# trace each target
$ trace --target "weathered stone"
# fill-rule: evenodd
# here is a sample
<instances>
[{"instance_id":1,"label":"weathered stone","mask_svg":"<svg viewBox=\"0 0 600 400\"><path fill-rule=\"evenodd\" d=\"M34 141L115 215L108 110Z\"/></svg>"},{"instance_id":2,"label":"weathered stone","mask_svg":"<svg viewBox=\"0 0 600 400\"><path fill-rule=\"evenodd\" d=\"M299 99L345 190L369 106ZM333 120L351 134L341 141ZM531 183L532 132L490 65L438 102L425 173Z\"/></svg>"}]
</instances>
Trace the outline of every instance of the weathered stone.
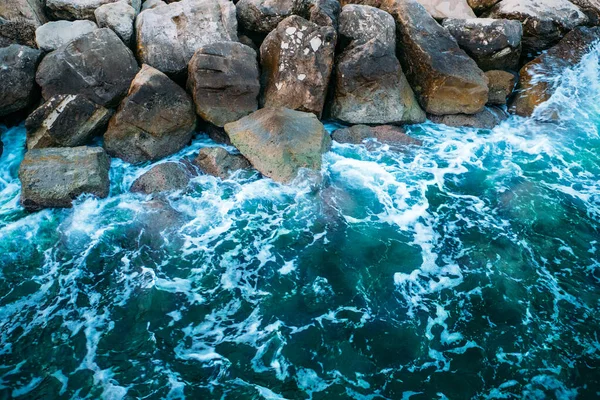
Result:
<instances>
[{"instance_id":1,"label":"weathered stone","mask_svg":"<svg viewBox=\"0 0 600 400\"><path fill-rule=\"evenodd\" d=\"M84 35L49 54L42 61L38 69L36 79L42 90L42 95L46 100L57 94L81 94L86 96L95 103L109 107L116 105L125 95L132 80L139 69L137 62L130 49L126 47L116 34L112 30L103 28Z\"/></svg>"},{"instance_id":2,"label":"weathered stone","mask_svg":"<svg viewBox=\"0 0 600 400\"><path fill-rule=\"evenodd\" d=\"M125 1L118 1L118 2L106 4L99 7L95 10L95 18L100 28L109 28L115 32L127 46L131 46L134 35L134 23L137 13L135 9Z\"/></svg>"},{"instance_id":3,"label":"weathered stone","mask_svg":"<svg viewBox=\"0 0 600 400\"><path fill-rule=\"evenodd\" d=\"M258 97L260 92L259 71L256 52L252 48L237 42L219 42L200 47L191 60L188 67L188 88L194 99L196 111L201 118L217 126L222 127L227 123L235 121L257 110L258 106Z\"/></svg>"},{"instance_id":4,"label":"weathered stone","mask_svg":"<svg viewBox=\"0 0 600 400\"><path fill-rule=\"evenodd\" d=\"M148 161L154 161L175 153L189 143L193 134L196 124L196 120L192 100L183 89L164 74L148 65L144 65L131 84L129 92L110 121L108 129L104 136L104 146L109 154L131 163L138 163Z\"/></svg>"},{"instance_id":5,"label":"weathered stone","mask_svg":"<svg viewBox=\"0 0 600 400\"><path fill-rule=\"evenodd\" d=\"M102 133L106 127L111 116L111 112L105 108L92 102L81 95L56 95L33 112L26 120L25 125L27 132L27 146L29 150L33 149L51 147L73 147L85 145L95 136Z\"/></svg>"},{"instance_id":6,"label":"weathered stone","mask_svg":"<svg viewBox=\"0 0 600 400\"><path fill-rule=\"evenodd\" d=\"M234 4L227 0L184 0L145 11L139 15L136 21L137 43L137 50L138 58L144 63L150 65L167 74L174 75L185 74L188 63L198 48L209 44L224 41L237 41L237 23Z\"/></svg>"},{"instance_id":7,"label":"weathered stone","mask_svg":"<svg viewBox=\"0 0 600 400\"><path fill-rule=\"evenodd\" d=\"M266 34L277 28L278 24L286 18L293 15L304 15L306 12L307 5L305 0L241 0L236 4L237 16L241 29L246 31Z\"/></svg>"},{"instance_id":8,"label":"weathered stone","mask_svg":"<svg viewBox=\"0 0 600 400\"><path fill-rule=\"evenodd\" d=\"M355 125L351 127L339 129L333 132L332 137L334 141L341 143L360 144L369 139L375 139L381 143L395 145L421 145L422 141L411 137L405 133L405 131L402 127L390 125L371 126L363 125Z\"/></svg>"},{"instance_id":9,"label":"weathered stone","mask_svg":"<svg viewBox=\"0 0 600 400\"><path fill-rule=\"evenodd\" d=\"M305 168L320 171L322 163L322 154L329 150L331 143L331 139L324 127L314 114L301 112L282 108L264 108L235 122L224 125L225 129L233 144L250 162L256 169L264 175L280 182L289 182L294 179L301 168Z\"/></svg>"},{"instance_id":10,"label":"weathered stone","mask_svg":"<svg viewBox=\"0 0 600 400\"><path fill-rule=\"evenodd\" d=\"M109 177L110 159L101 147L76 147L74 148L50 148L30 150L26 153L19 170L19 178L22 186L21 197L21 203L26 209L31 211L54 207L67 208L72 206L72 201L83 193L91 194L103 198L107 197L109 193Z\"/></svg>"},{"instance_id":11,"label":"weathered stone","mask_svg":"<svg viewBox=\"0 0 600 400\"><path fill-rule=\"evenodd\" d=\"M523 32L522 26L519 21L488 19L484 18L477 18L473 19L446 19L443 24L457 41L460 47L473 59L482 70L486 71L495 69L500 70L518 70L521 53L521 40Z\"/></svg>"},{"instance_id":12,"label":"weathered stone","mask_svg":"<svg viewBox=\"0 0 600 400\"><path fill-rule=\"evenodd\" d=\"M176 162L165 162L157 165L153 167L134 181L130 189L131 192L143 193L148 194L179 190L185 189L189 183L191 175L184 165Z\"/></svg>"},{"instance_id":13,"label":"weathered stone","mask_svg":"<svg viewBox=\"0 0 600 400\"><path fill-rule=\"evenodd\" d=\"M13 44L8 47L0 48L0 94L0 117L19 111L26 108L33 103L39 95L35 83L35 73L41 54L39 50L19 45Z\"/></svg>"},{"instance_id":14,"label":"weathered stone","mask_svg":"<svg viewBox=\"0 0 600 400\"><path fill-rule=\"evenodd\" d=\"M262 102L265 107L283 107L302 111L311 112L320 117L322 113L330 77L333 65L336 40L336 32L332 27L328 26L321 27L298 16L291 16L280 23L277 28L267 36L261 46L261 64L263 71L262 79L264 86L264 95Z\"/></svg>"},{"instance_id":15,"label":"weathered stone","mask_svg":"<svg viewBox=\"0 0 600 400\"><path fill-rule=\"evenodd\" d=\"M431 16L436 19L455 18L464 19L476 17L473 11L468 4L466 0L416 0L421 4L422 4Z\"/></svg>"},{"instance_id":16,"label":"weathered stone","mask_svg":"<svg viewBox=\"0 0 600 400\"><path fill-rule=\"evenodd\" d=\"M470 6L472 10L478 13L488 10L491 8L501 0L467 0L468 5Z\"/></svg>"},{"instance_id":17,"label":"weathered stone","mask_svg":"<svg viewBox=\"0 0 600 400\"><path fill-rule=\"evenodd\" d=\"M86 34L98 29L98 27L95 22L86 20L72 21L66 21L55 21L49 22L37 28L35 32L35 38L37 45L41 50L49 52L55 50L64 45Z\"/></svg>"},{"instance_id":18,"label":"weathered stone","mask_svg":"<svg viewBox=\"0 0 600 400\"><path fill-rule=\"evenodd\" d=\"M341 11L341 6L338 0L313 0L312 4L310 4L308 12L308 19L315 24L322 26L331 26L338 29L339 15Z\"/></svg>"},{"instance_id":19,"label":"weathered stone","mask_svg":"<svg viewBox=\"0 0 600 400\"><path fill-rule=\"evenodd\" d=\"M489 17L494 18L519 20L523 25L523 38L522 42L524 53L534 56L558 42L567 32L578 26L588 22L588 18L578 7L566 0L503 0L491 10Z\"/></svg>"},{"instance_id":20,"label":"weathered stone","mask_svg":"<svg viewBox=\"0 0 600 400\"><path fill-rule=\"evenodd\" d=\"M600 0L569 0L570 2L579 7L581 11L585 13L589 20L589 25L596 26L600 25Z\"/></svg>"},{"instance_id":21,"label":"weathered stone","mask_svg":"<svg viewBox=\"0 0 600 400\"><path fill-rule=\"evenodd\" d=\"M2 0L0 3L0 19L13 22L21 22L25 25L30 25L34 29L47 22L47 18L44 12L44 2L39 0Z\"/></svg>"},{"instance_id":22,"label":"weathered stone","mask_svg":"<svg viewBox=\"0 0 600 400\"><path fill-rule=\"evenodd\" d=\"M82 20L86 19L91 20L95 20L95 10L103 5L123 0L46 0L46 6L49 16L56 20ZM141 0L125 0L129 4L136 10L136 13L140 11L141 5Z\"/></svg>"},{"instance_id":23,"label":"weathered stone","mask_svg":"<svg viewBox=\"0 0 600 400\"><path fill-rule=\"evenodd\" d=\"M35 33L36 26L29 22L19 20L15 21L11 21L0 18L0 48L9 46L12 44L17 44L26 46L36 48Z\"/></svg>"},{"instance_id":24,"label":"weathered stone","mask_svg":"<svg viewBox=\"0 0 600 400\"><path fill-rule=\"evenodd\" d=\"M483 110L475 114L467 114L445 115L441 116L431 115L429 116L432 122L439 124L442 124L454 127L464 127L480 129L492 129L504 120L508 118L508 116L502 109L495 107L485 107Z\"/></svg>"},{"instance_id":25,"label":"weathered stone","mask_svg":"<svg viewBox=\"0 0 600 400\"><path fill-rule=\"evenodd\" d=\"M161 0L147 0L142 4L141 11L143 11L155 8L163 5L167 5L167 3Z\"/></svg>"},{"instance_id":26,"label":"weathered stone","mask_svg":"<svg viewBox=\"0 0 600 400\"><path fill-rule=\"evenodd\" d=\"M339 40L346 45L357 46L365 44L369 42L373 39L377 39L385 48L391 52L395 52L396 42L396 27L394 19L390 14L377 8L366 5L349 4L343 7L342 13L340 15Z\"/></svg>"},{"instance_id":27,"label":"weathered stone","mask_svg":"<svg viewBox=\"0 0 600 400\"><path fill-rule=\"evenodd\" d=\"M506 105L507 99L512 93L516 83L516 78L514 74L509 72L498 70L494 70L486 72L489 82L489 90L488 105Z\"/></svg>"},{"instance_id":28,"label":"weathered stone","mask_svg":"<svg viewBox=\"0 0 600 400\"><path fill-rule=\"evenodd\" d=\"M579 27L569 33L555 46L526 65L521 69L517 94L511 105L511 111L521 116L531 116L534 112L536 107L550 99L556 88L552 77L561 75L564 69L576 65L592 48L600 38L600 28Z\"/></svg>"},{"instance_id":29,"label":"weathered stone","mask_svg":"<svg viewBox=\"0 0 600 400\"><path fill-rule=\"evenodd\" d=\"M224 179L228 178L233 172L244 169L249 169L251 166L247 159L240 155L230 153L222 147L207 147L200 150L199 154L193 162L202 172Z\"/></svg>"}]
</instances>

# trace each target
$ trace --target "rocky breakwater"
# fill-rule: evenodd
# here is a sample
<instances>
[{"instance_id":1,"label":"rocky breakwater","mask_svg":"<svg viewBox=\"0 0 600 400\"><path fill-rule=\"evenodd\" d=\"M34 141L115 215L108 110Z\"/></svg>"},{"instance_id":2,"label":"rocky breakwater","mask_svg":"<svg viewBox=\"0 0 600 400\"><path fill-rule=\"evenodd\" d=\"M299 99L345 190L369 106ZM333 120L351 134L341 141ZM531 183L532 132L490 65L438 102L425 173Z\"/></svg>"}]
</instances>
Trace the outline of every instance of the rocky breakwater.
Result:
<instances>
[{"instance_id":1,"label":"rocky breakwater","mask_svg":"<svg viewBox=\"0 0 600 400\"><path fill-rule=\"evenodd\" d=\"M27 150L20 172L23 206L29 210L51 207L69 207L78 195L108 196L110 156L132 163L150 163L169 157L189 145L198 127L239 149L239 154L221 147L204 148L190 160L169 160L152 167L132 185L132 192L148 195L185 188L196 174L210 174L228 180L236 170L253 168L265 176L282 183L293 182L301 169L320 171L322 156L332 143L320 119L334 120L350 126L334 133L333 140L355 144L381 142L397 148L422 144L408 135L402 125L420 123L428 118L438 123L489 130L512 112L522 116L559 118L559 110L536 114L537 108L553 94L556 75L579 61L599 41L600 2L589 0L269 0L183 0L179 1L139 0L9 0L0 4L0 115L2 126L26 120Z\"/></svg>"}]
</instances>

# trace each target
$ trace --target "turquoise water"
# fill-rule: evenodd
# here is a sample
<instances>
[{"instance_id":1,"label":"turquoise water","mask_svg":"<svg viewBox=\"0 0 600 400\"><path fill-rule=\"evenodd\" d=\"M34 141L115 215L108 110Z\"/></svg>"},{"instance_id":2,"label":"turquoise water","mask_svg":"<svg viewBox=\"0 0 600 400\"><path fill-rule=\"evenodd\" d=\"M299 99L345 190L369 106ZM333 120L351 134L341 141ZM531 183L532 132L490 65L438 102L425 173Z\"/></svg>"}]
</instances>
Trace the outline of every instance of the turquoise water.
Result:
<instances>
[{"instance_id":1,"label":"turquoise water","mask_svg":"<svg viewBox=\"0 0 600 400\"><path fill-rule=\"evenodd\" d=\"M127 192L132 181L151 166L134 167L113 159L111 170L112 187L109 199L79 198L73 209L25 213L18 204L20 188L16 173L23 154L24 128L4 128L5 153L0 160L0 398L52 399L56 398L321 399L544 399L600 398L600 78L598 51L562 76L558 92L545 107L559 110L561 122L538 122L514 117L489 132L430 124L410 127L410 134L423 140L424 146L401 150L375 144L357 146L336 144L324 158L324 182L305 181L285 187L251 173L241 173L224 182L206 175L195 178L187 191L154 200ZM193 157L201 147L216 145L200 133L191 146L172 158Z\"/></svg>"}]
</instances>

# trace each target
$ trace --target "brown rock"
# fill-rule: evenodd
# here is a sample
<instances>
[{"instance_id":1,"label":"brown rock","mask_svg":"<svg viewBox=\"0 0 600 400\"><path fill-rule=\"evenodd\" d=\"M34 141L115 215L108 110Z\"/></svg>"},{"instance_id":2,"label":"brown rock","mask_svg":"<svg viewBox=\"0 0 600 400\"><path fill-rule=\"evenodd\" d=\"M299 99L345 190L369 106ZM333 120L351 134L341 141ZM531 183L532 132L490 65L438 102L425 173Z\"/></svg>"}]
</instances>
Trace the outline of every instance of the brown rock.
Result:
<instances>
[{"instance_id":1,"label":"brown rock","mask_svg":"<svg viewBox=\"0 0 600 400\"><path fill-rule=\"evenodd\" d=\"M504 120L508 118L508 116L502 109L495 107L486 107L480 112L472 115L466 114L462 114L438 116L432 115L429 116L432 122L454 127L463 127L481 129L492 129Z\"/></svg>"},{"instance_id":2,"label":"brown rock","mask_svg":"<svg viewBox=\"0 0 600 400\"><path fill-rule=\"evenodd\" d=\"M486 72L489 82L489 92L488 105L506 105L507 99L512 93L516 83L516 78L514 74L509 72L496 70Z\"/></svg>"},{"instance_id":3,"label":"brown rock","mask_svg":"<svg viewBox=\"0 0 600 400\"><path fill-rule=\"evenodd\" d=\"M188 185L190 180L191 174L182 164L175 162L166 162L155 166L135 180L130 189L131 192L150 194L185 189Z\"/></svg>"},{"instance_id":4,"label":"brown rock","mask_svg":"<svg viewBox=\"0 0 600 400\"><path fill-rule=\"evenodd\" d=\"M224 179L228 178L232 173L238 170L251 168L251 166L247 159L240 155L232 154L223 148L221 147L207 147L200 150L199 154L193 162L202 172Z\"/></svg>"},{"instance_id":5,"label":"brown rock","mask_svg":"<svg viewBox=\"0 0 600 400\"><path fill-rule=\"evenodd\" d=\"M405 133L405 131L402 127L390 125L371 126L361 125L355 125L351 127L339 129L333 132L332 137L334 141L341 143L360 144L369 139L375 139L381 143L395 145L422 145L422 141L411 137Z\"/></svg>"},{"instance_id":6,"label":"brown rock","mask_svg":"<svg viewBox=\"0 0 600 400\"><path fill-rule=\"evenodd\" d=\"M279 23L288 17L294 15L304 15L306 12L306 2L303 0L239 0L236 5L238 21L241 29L250 32L267 34L276 29Z\"/></svg>"},{"instance_id":7,"label":"brown rock","mask_svg":"<svg viewBox=\"0 0 600 400\"><path fill-rule=\"evenodd\" d=\"M467 0L467 2L474 12L479 13L488 10L500 1L501 0Z\"/></svg>"}]
</instances>

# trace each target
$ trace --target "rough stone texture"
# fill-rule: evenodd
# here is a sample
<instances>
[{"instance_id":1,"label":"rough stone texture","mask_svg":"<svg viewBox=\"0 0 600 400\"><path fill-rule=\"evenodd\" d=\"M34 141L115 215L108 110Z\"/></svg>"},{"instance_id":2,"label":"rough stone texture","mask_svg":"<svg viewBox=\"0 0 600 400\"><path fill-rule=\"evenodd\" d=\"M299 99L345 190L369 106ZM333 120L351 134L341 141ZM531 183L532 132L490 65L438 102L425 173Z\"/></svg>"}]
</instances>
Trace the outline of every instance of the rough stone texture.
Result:
<instances>
[{"instance_id":1,"label":"rough stone texture","mask_svg":"<svg viewBox=\"0 0 600 400\"><path fill-rule=\"evenodd\" d=\"M560 75L564 69L576 64L591 50L593 46L600 38L600 28L579 27L567 34L558 44L523 67L520 72L518 91L510 110L521 116L531 116L536 107L550 99L555 90L552 79L544 79Z\"/></svg>"},{"instance_id":2,"label":"rough stone texture","mask_svg":"<svg viewBox=\"0 0 600 400\"><path fill-rule=\"evenodd\" d=\"M146 10L155 8L163 5L167 5L167 3L161 0L147 0L142 4L141 11L145 11Z\"/></svg>"},{"instance_id":3,"label":"rough stone texture","mask_svg":"<svg viewBox=\"0 0 600 400\"><path fill-rule=\"evenodd\" d=\"M95 20L95 10L103 5L123 0L46 0L46 8L50 17L55 20L82 20L86 19L91 20ZM141 0L124 0L136 10L136 13L140 11L141 5Z\"/></svg>"},{"instance_id":4,"label":"rough stone texture","mask_svg":"<svg viewBox=\"0 0 600 400\"><path fill-rule=\"evenodd\" d=\"M322 154L328 151L331 145L331 139L324 127L314 114L301 112L282 108L264 108L235 122L225 125L225 130L234 146L247 158L254 167L264 175L278 182L289 182L294 179L301 168L306 168L319 171L322 164Z\"/></svg>"},{"instance_id":5,"label":"rough stone texture","mask_svg":"<svg viewBox=\"0 0 600 400\"><path fill-rule=\"evenodd\" d=\"M22 110L32 104L39 95L35 83L35 73L41 54L39 50L24 46L13 44L8 47L0 48L0 94L0 117Z\"/></svg>"},{"instance_id":6,"label":"rough stone texture","mask_svg":"<svg viewBox=\"0 0 600 400\"><path fill-rule=\"evenodd\" d=\"M42 61L38 69L36 79L42 90L42 95L46 100L57 94L81 94L86 96L95 103L109 107L116 105L124 96L139 67L132 53L112 30L103 28L84 35L49 54Z\"/></svg>"},{"instance_id":7,"label":"rough stone texture","mask_svg":"<svg viewBox=\"0 0 600 400\"><path fill-rule=\"evenodd\" d=\"M118 1L118 2L106 4L99 7L95 10L95 17L99 27L112 29L121 39L127 46L131 46L134 36L134 23L137 13L135 9L125 1Z\"/></svg>"},{"instance_id":8,"label":"rough stone texture","mask_svg":"<svg viewBox=\"0 0 600 400\"><path fill-rule=\"evenodd\" d=\"M24 45L30 47L36 47L35 34L36 26L29 22L20 20L15 21L11 21L1 18L0 19L0 47L7 47L14 44Z\"/></svg>"},{"instance_id":9,"label":"rough stone texture","mask_svg":"<svg viewBox=\"0 0 600 400\"><path fill-rule=\"evenodd\" d=\"M104 146L109 154L131 163L138 163L148 161L154 161L175 153L183 148L190 141L196 126L196 119L192 100L184 90L164 74L150 66L144 65L131 84L129 92L110 121L108 129L104 136Z\"/></svg>"},{"instance_id":10,"label":"rough stone texture","mask_svg":"<svg viewBox=\"0 0 600 400\"><path fill-rule=\"evenodd\" d=\"M265 107L283 107L302 111L311 112L320 117L322 113L330 77L333 65L336 40L336 32L332 27L328 26L321 27L298 16L291 16L280 23L277 28L266 37L260 48L264 92L262 102Z\"/></svg>"},{"instance_id":11,"label":"rough stone texture","mask_svg":"<svg viewBox=\"0 0 600 400\"><path fill-rule=\"evenodd\" d=\"M318 25L323 26L331 26L338 29L339 15L341 11L341 6L338 0L313 0L312 4L309 6L308 15L308 19Z\"/></svg>"},{"instance_id":12,"label":"rough stone texture","mask_svg":"<svg viewBox=\"0 0 600 400\"><path fill-rule=\"evenodd\" d=\"M339 129L333 132L332 137L334 141L341 143L360 144L369 139L375 139L382 143L394 145L421 145L422 141L411 137L407 135L402 127L390 125L371 126L363 125L355 125L350 127Z\"/></svg>"},{"instance_id":13,"label":"rough stone texture","mask_svg":"<svg viewBox=\"0 0 600 400\"><path fill-rule=\"evenodd\" d=\"M457 41L459 45L470 57L474 59L480 68L485 71L496 69L501 70L518 70L521 53L521 40L523 32L522 24L518 21L477 18L475 19L446 19L443 24Z\"/></svg>"},{"instance_id":14,"label":"rough stone texture","mask_svg":"<svg viewBox=\"0 0 600 400\"><path fill-rule=\"evenodd\" d=\"M102 133L112 115L109 110L92 102L83 96L79 95L59 95L53 97L37 109L27 118L25 125L27 132L27 149L31 149L51 147L73 147L85 145L96 135Z\"/></svg>"},{"instance_id":15,"label":"rough stone texture","mask_svg":"<svg viewBox=\"0 0 600 400\"><path fill-rule=\"evenodd\" d=\"M571 0L569 1L579 7L581 11L585 13L589 20L590 25L596 26L600 24L600 0Z\"/></svg>"},{"instance_id":16,"label":"rough stone texture","mask_svg":"<svg viewBox=\"0 0 600 400\"><path fill-rule=\"evenodd\" d=\"M19 170L19 177L22 186L21 197L21 202L24 207L31 211L47 208L56 207L67 208L72 206L72 200L84 193L88 193L103 198L107 197L109 193L109 177L110 159L102 148L92 147L76 147L74 148L50 148L30 150L26 153Z\"/></svg>"},{"instance_id":17,"label":"rough stone texture","mask_svg":"<svg viewBox=\"0 0 600 400\"><path fill-rule=\"evenodd\" d=\"M153 167L134 181L130 189L131 192L143 193L147 194L186 189L189 183L191 175L184 165L176 162L166 162Z\"/></svg>"},{"instance_id":18,"label":"rough stone texture","mask_svg":"<svg viewBox=\"0 0 600 400\"><path fill-rule=\"evenodd\" d=\"M419 123L425 121L425 114L421 109L395 55L395 23L393 17L386 12L369 6L355 5L346 5L341 13L339 32L341 39L350 41L349 47L338 57L336 65L334 99L331 108L331 117L353 124L362 123L376 124L393 123Z\"/></svg>"},{"instance_id":19,"label":"rough stone texture","mask_svg":"<svg viewBox=\"0 0 600 400\"><path fill-rule=\"evenodd\" d=\"M219 42L200 47L191 60L188 67L188 90L194 99L197 114L203 119L219 127L223 127L226 123L235 121L257 110L258 106L258 97L260 92L259 69L256 52L252 48L237 42Z\"/></svg>"},{"instance_id":20,"label":"rough stone texture","mask_svg":"<svg viewBox=\"0 0 600 400\"><path fill-rule=\"evenodd\" d=\"M235 171L243 169L249 169L251 166L247 159L240 155L230 153L222 147L208 147L200 150L199 154L193 162L202 172L224 179L228 178Z\"/></svg>"},{"instance_id":21,"label":"rough stone texture","mask_svg":"<svg viewBox=\"0 0 600 400\"><path fill-rule=\"evenodd\" d=\"M2 0L0 3L0 19L6 21L23 23L23 26L28 25L34 29L47 22L47 18L44 12L44 6L43 1L37 0Z\"/></svg>"},{"instance_id":22,"label":"rough stone texture","mask_svg":"<svg viewBox=\"0 0 600 400\"><path fill-rule=\"evenodd\" d=\"M49 52L53 51L66 44L86 34L98 29L98 27L95 22L86 20L82 20L78 21L55 21L49 22L37 28L35 32L35 38L37 45L41 50Z\"/></svg>"},{"instance_id":23,"label":"rough stone texture","mask_svg":"<svg viewBox=\"0 0 600 400\"><path fill-rule=\"evenodd\" d=\"M462 114L438 116L432 115L429 116L432 122L446 125L454 127L466 127L480 129L492 129L504 120L508 118L508 116L502 109L495 107L486 107L478 113L470 115L471 114Z\"/></svg>"},{"instance_id":24,"label":"rough stone texture","mask_svg":"<svg viewBox=\"0 0 600 400\"><path fill-rule=\"evenodd\" d=\"M184 0L172 3L165 7L159 7L145 11L139 15L136 21L137 47L137 54L141 62L152 66L167 74L176 75L185 73L188 63L196 51L201 47L212 43L224 41L237 41L237 24L235 7L233 3L227 0Z\"/></svg>"},{"instance_id":25,"label":"rough stone texture","mask_svg":"<svg viewBox=\"0 0 600 400\"><path fill-rule=\"evenodd\" d=\"M514 74L509 72L498 70L494 70L486 72L489 82L489 90L488 105L505 105L507 101L508 96L510 96L516 84L516 78Z\"/></svg>"},{"instance_id":26,"label":"rough stone texture","mask_svg":"<svg viewBox=\"0 0 600 400\"><path fill-rule=\"evenodd\" d=\"M522 43L525 54L532 54L533 56L557 43L567 32L578 26L588 22L588 18L578 7L566 0L503 0L490 11L490 18L500 18L518 20L523 23L523 38Z\"/></svg>"},{"instance_id":27,"label":"rough stone texture","mask_svg":"<svg viewBox=\"0 0 600 400\"><path fill-rule=\"evenodd\" d=\"M416 0L421 4L422 4L430 15L436 19L455 18L461 18L463 19L476 17L473 11L468 4L466 0Z\"/></svg>"},{"instance_id":28,"label":"rough stone texture","mask_svg":"<svg viewBox=\"0 0 600 400\"><path fill-rule=\"evenodd\" d=\"M293 15L304 15L306 12L307 5L305 0L241 0L236 3L237 16L241 29L246 31L266 34L277 28L278 24L286 18Z\"/></svg>"},{"instance_id":29,"label":"rough stone texture","mask_svg":"<svg viewBox=\"0 0 600 400\"><path fill-rule=\"evenodd\" d=\"M500 1L501 0L467 0L468 5L470 6L472 10L478 13L488 10Z\"/></svg>"}]
</instances>

